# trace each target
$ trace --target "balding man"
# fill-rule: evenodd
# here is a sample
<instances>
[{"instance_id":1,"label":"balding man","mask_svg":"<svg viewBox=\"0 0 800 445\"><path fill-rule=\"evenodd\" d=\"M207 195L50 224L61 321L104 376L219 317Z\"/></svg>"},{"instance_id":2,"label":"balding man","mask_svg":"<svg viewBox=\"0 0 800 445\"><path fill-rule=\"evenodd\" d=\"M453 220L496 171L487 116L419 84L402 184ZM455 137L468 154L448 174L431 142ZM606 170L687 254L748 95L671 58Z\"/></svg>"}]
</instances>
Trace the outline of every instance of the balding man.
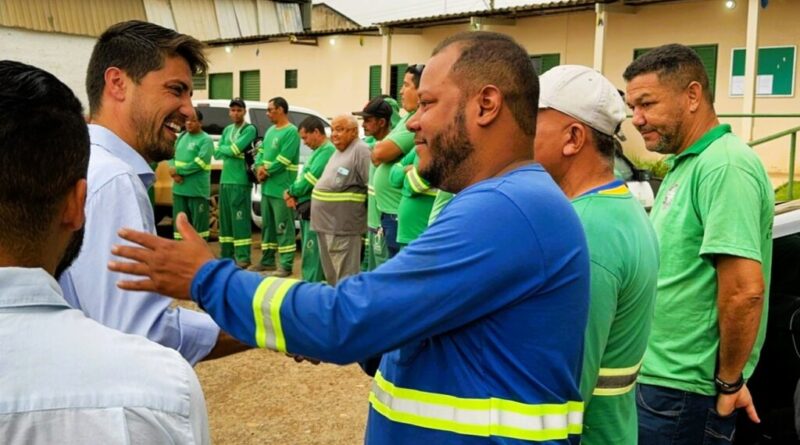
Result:
<instances>
[{"instance_id":1,"label":"balding man","mask_svg":"<svg viewBox=\"0 0 800 445\"><path fill-rule=\"evenodd\" d=\"M336 148L312 193L311 227L318 235L321 262L328 284L334 285L345 276L357 274L360 269L361 236L366 230L366 207L367 187L369 175L370 151L369 146L358 138L358 125L354 116L343 115L333 118L331 140Z\"/></svg>"}]
</instances>

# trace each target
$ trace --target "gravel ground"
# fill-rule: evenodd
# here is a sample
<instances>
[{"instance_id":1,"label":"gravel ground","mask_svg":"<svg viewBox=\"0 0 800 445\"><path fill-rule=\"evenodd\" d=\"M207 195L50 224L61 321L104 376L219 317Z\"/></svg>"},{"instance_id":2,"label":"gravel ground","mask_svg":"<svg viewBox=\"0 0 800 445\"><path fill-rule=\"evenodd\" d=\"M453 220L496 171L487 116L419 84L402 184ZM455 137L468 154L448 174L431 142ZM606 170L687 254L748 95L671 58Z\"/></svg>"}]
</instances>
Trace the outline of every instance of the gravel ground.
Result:
<instances>
[{"instance_id":1,"label":"gravel ground","mask_svg":"<svg viewBox=\"0 0 800 445\"><path fill-rule=\"evenodd\" d=\"M195 367L206 397L212 441L216 444L248 445L253 444L323 444L338 445L362 443L368 408L369 379L357 365L341 366L326 364L314 365L307 362L299 363L281 353L263 350L252 350L231 356L199 364ZM300 269L299 254L295 261L294 278ZM255 261L261 254L254 248L252 257ZM258 246L261 242L255 234L253 246ZM218 243L211 243L212 249L218 252Z\"/></svg>"}]
</instances>

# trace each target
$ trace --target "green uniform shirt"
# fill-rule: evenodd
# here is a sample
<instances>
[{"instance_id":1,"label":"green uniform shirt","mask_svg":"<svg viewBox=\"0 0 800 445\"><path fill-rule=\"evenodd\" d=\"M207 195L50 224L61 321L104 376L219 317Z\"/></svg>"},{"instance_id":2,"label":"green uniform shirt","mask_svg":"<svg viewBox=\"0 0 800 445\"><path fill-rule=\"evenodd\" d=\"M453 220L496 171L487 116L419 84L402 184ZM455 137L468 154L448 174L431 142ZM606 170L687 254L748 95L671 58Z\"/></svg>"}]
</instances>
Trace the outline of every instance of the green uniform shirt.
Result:
<instances>
[{"instance_id":1,"label":"green uniform shirt","mask_svg":"<svg viewBox=\"0 0 800 445\"><path fill-rule=\"evenodd\" d=\"M175 158L170 161L170 165L175 167L177 174L183 177L183 183L174 182L172 189L174 195L206 198L210 196L210 181L211 159L214 148L212 139L205 132L201 131L196 134L185 132L180 135L176 142Z\"/></svg>"},{"instance_id":2,"label":"green uniform shirt","mask_svg":"<svg viewBox=\"0 0 800 445\"><path fill-rule=\"evenodd\" d=\"M765 289L769 289L772 244L772 225L774 210L774 194L764 167L753 150L731 132L730 125L719 125L711 130L683 152L669 160L670 169L661 186L652 209L651 217L661 248L658 288L652 331L639 379L642 383L667 387L705 395L716 395L714 380L719 340L717 301L718 285L712 256L722 254L757 260L762 266ZM765 292L765 300L757 339L744 371L745 378L750 376L757 362L764 339L768 309L768 297Z\"/></svg>"},{"instance_id":3,"label":"green uniform shirt","mask_svg":"<svg viewBox=\"0 0 800 445\"><path fill-rule=\"evenodd\" d=\"M373 183L378 209L381 213L397 214L401 195L401 188L392 186L390 179L391 168L394 163L381 163L375 171ZM411 116L413 116L414 112L410 112L403 117L386 137L385 139L394 142L400 149L404 155L414 148L414 133L410 131L406 128L406 123Z\"/></svg>"},{"instance_id":4,"label":"green uniform shirt","mask_svg":"<svg viewBox=\"0 0 800 445\"><path fill-rule=\"evenodd\" d=\"M302 176L298 176L288 189L289 194L295 197L298 203L310 201L312 190L323 173L329 159L336 149L334 145L327 139L322 145L315 149L304 167Z\"/></svg>"},{"instance_id":5,"label":"green uniform shirt","mask_svg":"<svg viewBox=\"0 0 800 445\"><path fill-rule=\"evenodd\" d=\"M230 124L224 129L214 156L223 161L223 167L220 184L250 185L250 181L247 175L247 168L244 157L244 153L256 137L256 127L251 124L243 123L238 129L234 124Z\"/></svg>"},{"instance_id":6,"label":"green uniform shirt","mask_svg":"<svg viewBox=\"0 0 800 445\"><path fill-rule=\"evenodd\" d=\"M644 209L632 195L622 181L616 180L602 188L575 198L572 203L582 223L586 235L591 261L591 295L588 324L585 336L584 357L580 388L585 405L582 444L636 444L638 429L634 388L639 367L647 345L655 299L659 256L657 238Z\"/></svg>"},{"instance_id":7,"label":"green uniform shirt","mask_svg":"<svg viewBox=\"0 0 800 445\"><path fill-rule=\"evenodd\" d=\"M266 167L268 176L261 189L262 195L279 198L283 198L283 192L288 189L294 181L297 175L299 160L300 137L297 128L291 123L279 129L274 125L268 129L255 161L255 165L262 165Z\"/></svg>"},{"instance_id":8,"label":"green uniform shirt","mask_svg":"<svg viewBox=\"0 0 800 445\"><path fill-rule=\"evenodd\" d=\"M381 225L380 216L380 212L377 207L377 204L373 182L376 169L376 167L370 162L369 170L368 195L367 224L369 228L378 229ZM366 136L363 140L369 147L371 151L378 141L374 136Z\"/></svg>"},{"instance_id":9,"label":"green uniform shirt","mask_svg":"<svg viewBox=\"0 0 800 445\"><path fill-rule=\"evenodd\" d=\"M456 195L442 190L438 190L436 197L433 204L431 212L429 216L428 225L431 225L435 221L439 214L442 210Z\"/></svg>"},{"instance_id":10,"label":"green uniform shirt","mask_svg":"<svg viewBox=\"0 0 800 445\"><path fill-rule=\"evenodd\" d=\"M390 178L392 185L402 189L402 195L398 210L398 226L397 239L399 243L407 244L414 240L427 228L429 216L436 196L436 189L430 187L429 183L418 174L418 158L416 149L413 149L392 167ZM405 168L409 166L413 167L406 172Z\"/></svg>"}]
</instances>

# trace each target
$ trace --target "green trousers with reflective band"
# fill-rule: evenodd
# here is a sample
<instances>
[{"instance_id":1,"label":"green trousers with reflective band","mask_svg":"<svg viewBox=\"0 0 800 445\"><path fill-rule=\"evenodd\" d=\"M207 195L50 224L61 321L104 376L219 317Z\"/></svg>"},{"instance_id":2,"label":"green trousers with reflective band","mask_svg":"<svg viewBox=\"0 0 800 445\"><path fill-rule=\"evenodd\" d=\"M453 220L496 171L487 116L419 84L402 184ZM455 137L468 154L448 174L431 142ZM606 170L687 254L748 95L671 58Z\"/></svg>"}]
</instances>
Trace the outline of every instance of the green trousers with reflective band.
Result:
<instances>
[{"instance_id":1,"label":"green trousers with reflective band","mask_svg":"<svg viewBox=\"0 0 800 445\"><path fill-rule=\"evenodd\" d=\"M371 271L381 264L388 260L388 251L386 245L385 239L382 233L382 229L378 228L376 233L371 228L367 234L367 244L365 248L365 258L364 262L366 267L365 271Z\"/></svg>"},{"instance_id":2,"label":"green trousers with reflective band","mask_svg":"<svg viewBox=\"0 0 800 445\"><path fill-rule=\"evenodd\" d=\"M262 251L261 265L266 266L275 266L275 253L279 253L281 267L286 270L291 271L293 267L294 257L296 249L295 241L296 237L293 210L287 207L283 199L261 195L262 241L261 247Z\"/></svg>"},{"instance_id":3,"label":"green trousers with reflective band","mask_svg":"<svg viewBox=\"0 0 800 445\"><path fill-rule=\"evenodd\" d=\"M234 258L238 262L249 263L252 240L250 210L251 202L249 185L220 184L219 219L220 224L219 237L222 258Z\"/></svg>"},{"instance_id":4,"label":"green trousers with reflective band","mask_svg":"<svg viewBox=\"0 0 800 445\"><path fill-rule=\"evenodd\" d=\"M173 195L173 225L174 229L173 234L174 239L178 240L183 239L176 226L177 216L180 212L186 213L188 220L201 237L208 240L209 234L209 206L208 199L203 197L192 197L177 195Z\"/></svg>"},{"instance_id":5,"label":"green trousers with reflective band","mask_svg":"<svg viewBox=\"0 0 800 445\"><path fill-rule=\"evenodd\" d=\"M325 277L320 258L320 254L317 235L310 227L310 221L302 220L300 222L301 227L302 247L302 279L311 282L325 282Z\"/></svg>"}]
</instances>

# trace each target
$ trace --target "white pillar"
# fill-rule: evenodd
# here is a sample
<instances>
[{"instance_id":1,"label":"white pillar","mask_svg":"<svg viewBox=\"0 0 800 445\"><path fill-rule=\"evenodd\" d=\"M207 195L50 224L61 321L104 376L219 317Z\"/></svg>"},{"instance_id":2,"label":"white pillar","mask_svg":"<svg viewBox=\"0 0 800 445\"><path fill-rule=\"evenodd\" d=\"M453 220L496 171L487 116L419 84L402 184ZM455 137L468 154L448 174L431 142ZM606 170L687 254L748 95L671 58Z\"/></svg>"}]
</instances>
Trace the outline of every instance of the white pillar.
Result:
<instances>
[{"instance_id":1,"label":"white pillar","mask_svg":"<svg viewBox=\"0 0 800 445\"><path fill-rule=\"evenodd\" d=\"M595 4L596 14L594 48L593 68L603 74L604 66L604 54L605 32L608 16L606 9L606 5L601 3Z\"/></svg>"},{"instance_id":2,"label":"white pillar","mask_svg":"<svg viewBox=\"0 0 800 445\"><path fill-rule=\"evenodd\" d=\"M744 90L743 104L742 113L755 113L756 88L758 55L758 29L760 0L748 0L748 6L746 48ZM741 137L748 141L753 139L754 118L742 118L742 132Z\"/></svg>"},{"instance_id":3,"label":"white pillar","mask_svg":"<svg viewBox=\"0 0 800 445\"><path fill-rule=\"evenodd\" d=\"M387 28L381 27L380 31L382 38L381 76L381 90L382 94L391 94L391 59L392 37L392 32L391 28Z\"/></svg>"}]
</instances>

